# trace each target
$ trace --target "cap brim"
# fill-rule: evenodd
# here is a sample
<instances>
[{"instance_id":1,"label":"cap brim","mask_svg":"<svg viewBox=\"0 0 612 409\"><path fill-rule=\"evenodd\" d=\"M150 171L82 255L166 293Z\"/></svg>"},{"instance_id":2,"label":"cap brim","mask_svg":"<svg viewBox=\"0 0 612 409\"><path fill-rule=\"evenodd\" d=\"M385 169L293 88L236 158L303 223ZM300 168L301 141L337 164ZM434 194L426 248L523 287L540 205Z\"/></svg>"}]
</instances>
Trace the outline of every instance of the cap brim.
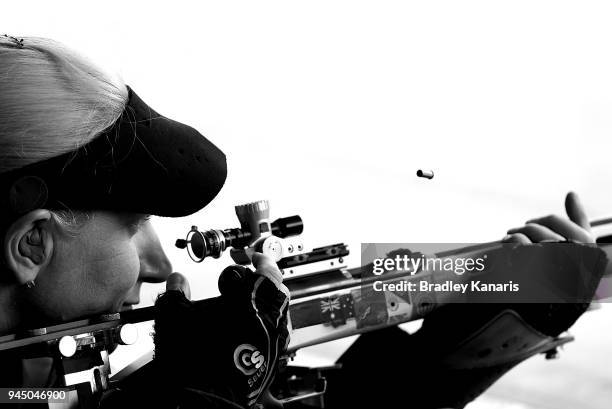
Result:
<instances>
[{"instance_id":1,"label":"cap brim","mask_svg":"<svg viewBox=\"0 0 612 409\"><path fill-rule=\"evenodd\" d=\"M130 89L129 100L121 118L108 130L77 150L0 175L0 182L13 182L11 193L14 197L9 197L8 204L12 211L19 214L29 211L28 207L117 210L176 217L189 215L201 209L211 202L221 189L227 177L226 158L222 151L195 129L162 116L149 107ZM22 180L41 180L47 193L44 203L36 202L28 197L28 189L15 189L15 184ZM39 201L42 196L37 192L31 196Z\"/></svg>"}]
</instances>

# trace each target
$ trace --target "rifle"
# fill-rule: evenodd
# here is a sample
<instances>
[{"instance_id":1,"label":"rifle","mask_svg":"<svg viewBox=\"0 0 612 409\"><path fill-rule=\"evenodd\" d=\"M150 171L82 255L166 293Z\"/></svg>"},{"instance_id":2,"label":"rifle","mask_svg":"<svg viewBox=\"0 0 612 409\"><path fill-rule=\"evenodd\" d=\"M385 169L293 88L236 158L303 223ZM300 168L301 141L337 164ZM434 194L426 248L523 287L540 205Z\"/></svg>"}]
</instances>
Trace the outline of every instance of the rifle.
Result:
<instances>
[{"instance_id":1,"label":"rifle","mask_svg":"<svg viewBox=\"0 0 612 409\"><path fill-rule=\"evenodd\" d=\"M273 257L282 271L292 299L289 309L291 328L291 342L288 349L288 357L302 348L423 318L440 306L457 301L450 298L433 299L427 294L407 300L398 297L395 291L377 291L376 300L372 300L374 282L394 282L398 280L433 280L441 271L394 272L380 276L372 276L372 263L355 268L347 268L346 258L350 253L347 245L340 243L305 251L299 235L304 231L300 216L291 216L270 222L267 202L257 202L235 208L242 227L233 229L200 231L194 225L185 239L177 240L177 247L186 249L194 261L201 262L207 257L218 257L229 248L233 260L240 264L248 264L252 251L261 251ZM28 357L47 356L54 358L57 372L63 377L63 384L72 394L72 407L91 407L104 392L111 389L149 360L152 356L146 356L117 374L110 374L109 352L118 344L131 345L137 340L135 324L153 320L153 306L129 311L92 317L0 337L0 351L9 351ZM318 398L326 391L321 369L293 368L284 374L285 378L296 377L309 383L310 387L300 386L301 396L284 397L284 404L298 400ZM501 242L490 242L436 253L436 257L462 257L500 249ZM598 241L600 248L612 252L612 218L592 221L591 226L599 232ZM552 357L557 347L573 340L568 336L533 343L525 354L544 353ZM600 287L610 286L612 274L607 271ZM205 306L210 300L195 301Z\"/></svg>"}]
</instances>

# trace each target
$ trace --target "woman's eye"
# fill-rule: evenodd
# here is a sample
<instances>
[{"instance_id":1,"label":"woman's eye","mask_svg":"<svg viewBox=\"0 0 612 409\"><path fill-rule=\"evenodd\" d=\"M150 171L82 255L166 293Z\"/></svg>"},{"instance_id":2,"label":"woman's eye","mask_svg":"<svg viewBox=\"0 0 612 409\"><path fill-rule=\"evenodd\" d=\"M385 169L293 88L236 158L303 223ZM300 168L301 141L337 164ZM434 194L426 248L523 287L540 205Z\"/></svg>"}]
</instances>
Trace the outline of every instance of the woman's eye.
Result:
<instances>
[{"instance_id":1,"label":"woman's eye","mask_svg":"<svg viewBox=\"0 0 612 409\"><path fill-rule=\"evenodd\" d=\"M128 225L128 231L130 235L130 236L134 236L138 232L140 228L140 224L139 222L135 222Z\"/></svg>"},{"instance_id":2,"label":"woman's eye","mask_svg":"<svg viewBox=\"0 0 612 409\"><path fill-rule=\"evenodd\" d=\"M129 223L128 224L128 230L130 235L133 236L141 229L143 225L149 221L151 217L149 214L148 216L139 217L139 218L134 220Z\"/></svg>"}]
</instances>

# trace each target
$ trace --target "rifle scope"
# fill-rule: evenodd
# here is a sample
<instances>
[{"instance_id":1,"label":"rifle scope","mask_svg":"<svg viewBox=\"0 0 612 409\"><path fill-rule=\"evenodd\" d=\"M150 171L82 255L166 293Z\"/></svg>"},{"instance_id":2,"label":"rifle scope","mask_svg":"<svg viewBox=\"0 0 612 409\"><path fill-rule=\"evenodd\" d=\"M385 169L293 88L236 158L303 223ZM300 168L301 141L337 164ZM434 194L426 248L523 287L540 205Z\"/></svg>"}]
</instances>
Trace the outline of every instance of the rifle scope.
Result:
<instances>
[{"instance_id":1,"label":"rifle scope","mask_svg":"<svg viewBox=\"0 0 612 409\"><path fill-rule=\"evenodd\" d=\"M180 249L187 249L190 256L195 262L201 262L207 257L219 258L224 251L230 247L239 250L252 245L261 238L272 236L283 238L300 235L303 231L303 223L301 217L297 215L277 219L271 223L267 220L269 211L267 201L261 201L235 207L241 226L240 228L234 228L223 230L214 229L203 231L198 230L197 226L192 226L185 239L178 239L175 244Z\"/></svg>"}]
</instances>

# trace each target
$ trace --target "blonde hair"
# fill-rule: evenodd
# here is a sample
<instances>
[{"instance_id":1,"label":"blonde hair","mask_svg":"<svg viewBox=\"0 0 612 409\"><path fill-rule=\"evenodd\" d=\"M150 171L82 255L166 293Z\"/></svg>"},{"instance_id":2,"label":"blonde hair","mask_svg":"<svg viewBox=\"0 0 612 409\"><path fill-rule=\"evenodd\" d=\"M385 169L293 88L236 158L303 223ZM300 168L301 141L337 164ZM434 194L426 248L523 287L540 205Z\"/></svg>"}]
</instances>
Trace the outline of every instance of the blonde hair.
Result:
<instances>
[{"instance_id":1,"label":"blonde hair","mask_svg":"<svg viewBox=\"0 0 612 409\"><path fill-rule=\"evenodd\" d=\"M74 150L90 141L115 122L121 114L127 101L127 88L121 80L106 73L86 59L57 42L48 39L29 37L19 39L0 35L0 173L23 167Z\"/></svg>"}]
</instances>

